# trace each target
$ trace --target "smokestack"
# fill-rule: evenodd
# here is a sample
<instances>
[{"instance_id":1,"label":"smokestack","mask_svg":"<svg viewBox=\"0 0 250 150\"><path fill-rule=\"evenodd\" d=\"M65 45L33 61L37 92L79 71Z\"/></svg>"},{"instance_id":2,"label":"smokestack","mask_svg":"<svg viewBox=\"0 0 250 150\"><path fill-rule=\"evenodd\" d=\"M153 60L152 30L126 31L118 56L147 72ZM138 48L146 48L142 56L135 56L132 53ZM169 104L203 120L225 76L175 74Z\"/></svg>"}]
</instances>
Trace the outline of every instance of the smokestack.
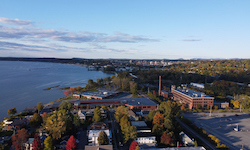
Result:
<instances>
[{"instance_id":1,"label":"smokestack","mask_svg":"<svg viewBox=\"0 0 250 150\"><path fill-rule=\"evenodd\" d=\"M158 94L160 97L161 93L161 76L159 76L159 92Z\"/></svg>"}]
</instances>

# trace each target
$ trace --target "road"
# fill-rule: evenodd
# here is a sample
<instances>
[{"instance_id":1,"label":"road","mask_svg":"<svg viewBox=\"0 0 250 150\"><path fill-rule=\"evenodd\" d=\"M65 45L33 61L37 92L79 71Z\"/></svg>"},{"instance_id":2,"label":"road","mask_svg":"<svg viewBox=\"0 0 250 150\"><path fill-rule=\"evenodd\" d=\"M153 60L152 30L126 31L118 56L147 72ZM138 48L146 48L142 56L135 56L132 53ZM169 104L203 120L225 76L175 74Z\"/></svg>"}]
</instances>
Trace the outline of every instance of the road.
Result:
<instances>
[{"instance_id":1,"label":"road","mask_svg":"<svg viewBox=\"0 0 250 150\"><path fill-rule=\"evenodd\" d=\"M111 127L113 135L112 138L114 146L114 148L113 146L114 150L119 150L118 147L117 142L118 144L117 140L117 136L116 133L117 129L116 120L115 120L113 112L110 111L109 113L111 122L112 129Z\"/></svg>"},{"instance_id":2,"label":"road","mask_svg":"<svg viewBox=\"0 0 250 150\"><path fill-rule=\"evenodd\" d=\"M178 120L180 119L176 117L176 121L179 122L182 127L192 134L198 138L204 143L211 149L213 150L217 150L217 148L212 144L204 138L202 137L192 129L180 120Z\"/></svg>"},{"instance_id":3,"label":"road","mask_svg":"<svg viewBox=\"0 0 250 150\"><path fill-rule=\"evenodd\" d=\"M84 150L85 148L85 144L86 146L88 142L87 139L88 139L87 134L87 130L83 130L81 128L78 132L80 133L77 135L77 137L79 141L78 146L77 144L77 149L80 150Z\"/></svg>"}]
</instances>

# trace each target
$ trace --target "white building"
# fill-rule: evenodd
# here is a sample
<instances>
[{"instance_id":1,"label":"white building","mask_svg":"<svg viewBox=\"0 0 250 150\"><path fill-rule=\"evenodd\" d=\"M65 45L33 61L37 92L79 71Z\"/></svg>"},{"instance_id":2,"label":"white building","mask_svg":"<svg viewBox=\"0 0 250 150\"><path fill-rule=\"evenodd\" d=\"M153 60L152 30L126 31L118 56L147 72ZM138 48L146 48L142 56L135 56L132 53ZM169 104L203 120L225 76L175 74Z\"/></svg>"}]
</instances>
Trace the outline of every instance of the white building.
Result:
<instances>
[{"instance_id":1,"label":"white building","mask_svg":"<svg viewBox=\"0 0 250 150\"><path fill-rule=\"evenodd\" d=\"M98 138L101 131L104 131L107 135L109 139L109 144L113 143L112 142L112 134L111 132L105 123L101 122L96 122L91 125L89 130L88 131L88 140L89 144L87 145L93 145L91 146L98 145L99 145L98 142Z\"/></svg>"},{"instance_id":2,"label":"white building","mask_svg":"<svg viewBox=\"0 0 250 150\"><path fill-rule=\"evenodd\" d=\"M190 83L190 85L196 88L204 89L204 84L200 83Z\"/></svg>"}]
</instances>

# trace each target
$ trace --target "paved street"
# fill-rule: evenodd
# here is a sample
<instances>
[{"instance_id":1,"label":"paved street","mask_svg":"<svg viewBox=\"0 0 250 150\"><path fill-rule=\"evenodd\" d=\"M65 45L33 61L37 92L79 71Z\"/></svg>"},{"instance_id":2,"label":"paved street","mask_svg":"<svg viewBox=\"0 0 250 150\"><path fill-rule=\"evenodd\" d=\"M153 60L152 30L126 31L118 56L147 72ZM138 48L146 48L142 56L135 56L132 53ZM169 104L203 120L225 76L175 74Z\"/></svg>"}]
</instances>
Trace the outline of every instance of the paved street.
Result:
<instances>
[{"instance_id":1,"label":"paved street","mask_svg":"<svg viewBox=\"0 0 250 150\"><path fill-rule=\"evenodd\" d=\"M88 141L86 140L88 139L87 136L87 130L83 130L81 129L78 131L81 133L77 135L78 139L79 139L79 143L77 149L80 150L84 150L85 146L85 144L86 146Z\"/></svg>"},{"instance_id":2,"label":"paved street","mask_svg":"<svg viewBox=\"0 0 250 150\"><path fill-rule=\"evenodd\" d=\"M237 114L240 116L235 116L235 113L217 113L212 115L215 117L209 117L209 113L197 113L193 114L184 114L183 116L187 118L197 125L198 126L203 128L210 134L214 135L221 140L221 144L226 144L229 148L234 150L238 150L242 148L242 144L244 146L244 150L250 150L250 122L250 118L248 114ZM234 131L235 130L233 129L237 127L238 124L239 130L238 132Z\"/></svg>"}]
</instances>

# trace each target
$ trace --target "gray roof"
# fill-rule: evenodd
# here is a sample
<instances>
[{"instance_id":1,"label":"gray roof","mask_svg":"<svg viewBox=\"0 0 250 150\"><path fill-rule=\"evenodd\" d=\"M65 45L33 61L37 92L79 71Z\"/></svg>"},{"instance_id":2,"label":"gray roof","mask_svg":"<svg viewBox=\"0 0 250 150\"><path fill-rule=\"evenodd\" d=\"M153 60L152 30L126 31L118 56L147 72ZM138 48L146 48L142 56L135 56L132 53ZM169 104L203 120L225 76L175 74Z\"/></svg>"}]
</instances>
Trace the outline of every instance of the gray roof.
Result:
<instances>
[{"instance_id":1,"label":"gray roof","mask_svg":"<svg viewBox=\"0 0 250 150\"><path fill-rule=\"evenodd\" d=\"M158 104L151 100L147 98L124 98L126 99L121 99L121 101L123 104L127 104L133 106L151 106L158 105Z\"/></svg>"},{"instance_id":2,"label":"gray roof","mask_svg":"<svg viewBox=\"0 0 250 150\"><path fill-rule=\"evenodd\" d=\"M114 95L120 92L116 91L112 91L102 90L97 90L99 91L91 92L84 92L80 93L80 95L89 96L91 97L92 96L105 98L106 97Z\"/></svg>"},{"instance_id":3,"label":"gray roof","mask_svg":"<svg viewBox=\"0 0 250 150\"><path fill-rule=\"evenodd\" d=\"M193 98L202 98L200 97L204 96L202 97L213 98L209 96L204 94L204 93L194 91L190 89L186 89L176 88L178 89L174 89L177 91L184 94L189 96Z\"/></svg>"}]
</instances>

